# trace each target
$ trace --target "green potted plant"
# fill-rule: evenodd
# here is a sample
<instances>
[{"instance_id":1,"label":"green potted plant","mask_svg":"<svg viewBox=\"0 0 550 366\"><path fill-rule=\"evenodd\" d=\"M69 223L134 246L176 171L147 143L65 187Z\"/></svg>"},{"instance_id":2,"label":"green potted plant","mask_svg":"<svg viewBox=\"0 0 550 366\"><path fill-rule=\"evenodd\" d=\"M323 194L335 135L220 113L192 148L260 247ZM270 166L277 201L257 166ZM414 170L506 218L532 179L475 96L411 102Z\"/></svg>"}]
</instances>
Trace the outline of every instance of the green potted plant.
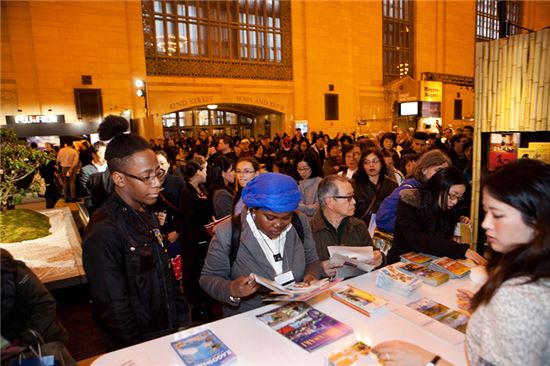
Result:
<instances>
[{"instance_id":1,"label":"green potted plant","mask_svg":"<svg viewBox=\"0 0 550 366\"><path fill-rule=\"evenodd\" d=\"M31 176L35 174L41 166L54 159L52 154L32 148L24 141L19 140L15 132L8 128L0 128L0 209L0 242L7 242L18 241L17 237L24 232L23 239L30 239L48 235L49 223L48 217L32 210L11 210L5 213L5 209L14 209L16 204L21 203L24 197L30 192L36 197L41 185L35 181L29 183ZM28 231L34 232L30 236ZM16 237L10 238L16 233Z\"/></svg>"}]
</instances>

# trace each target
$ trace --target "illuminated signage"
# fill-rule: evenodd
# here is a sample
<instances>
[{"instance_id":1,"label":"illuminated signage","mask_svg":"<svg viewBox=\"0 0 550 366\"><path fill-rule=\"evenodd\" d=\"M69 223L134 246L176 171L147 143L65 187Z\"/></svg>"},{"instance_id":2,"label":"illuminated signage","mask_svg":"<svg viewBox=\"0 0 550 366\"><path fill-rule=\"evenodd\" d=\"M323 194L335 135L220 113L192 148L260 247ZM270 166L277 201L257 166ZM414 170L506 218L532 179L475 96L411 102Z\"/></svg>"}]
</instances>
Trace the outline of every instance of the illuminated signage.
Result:
<instances>
[{"instance_id":1,"label":"illuminated signage","mask_svg":"<svg viewBox=\"0 0 550 366\"><path fill-rule=\"evenodd\" d=\"M9 124L31 124L52 123L62 123L66 121L64 115L56 115L50 114L48 115L26 115L6 116L6 122Z\"/></svg>"},{"instance_id":2,"label":"illuminated signage","mask_svg":"<svg viewBox=\"0 0 550 366\"><path fill-rule=\"evenodd\" d=\"M420 83L420 101L442 102L443 86L442 82L434 81L426 81L422 80Z\"/></svg>"}]
</instances>

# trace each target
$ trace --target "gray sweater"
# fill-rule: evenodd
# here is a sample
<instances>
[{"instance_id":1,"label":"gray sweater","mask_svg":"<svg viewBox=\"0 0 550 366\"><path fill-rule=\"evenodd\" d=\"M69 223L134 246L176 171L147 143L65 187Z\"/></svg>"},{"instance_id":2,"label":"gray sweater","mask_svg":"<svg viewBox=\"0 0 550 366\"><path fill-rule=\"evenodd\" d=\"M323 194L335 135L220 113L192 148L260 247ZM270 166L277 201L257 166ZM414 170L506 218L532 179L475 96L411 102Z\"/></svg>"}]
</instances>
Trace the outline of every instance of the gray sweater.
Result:
<instances>
[{"instance_id":1,"label":"gray sweater","mask_svg":"<svg viewBox=\"0 0 550 366\"><path fill-rule=\"evenodd\" d=\"M264 304L259 293L243 298L239 306L232 306L229 297L229 289L231 281L243 275L247 276L253 273L260 275L269 279L274 280L276 274L266 257L246 220L246 206L241 213L241 222L242 228L238 253L235 261L231 268L229 257L231 242L231 221L229 220L218 225L212 238L200 279L200 286L211 296L224 304L224 316L230 316L260 307ZM302 214L298 213L304 232L304 242L302 243L295 229L291 228L286 237L283 254L283 272L291 270L296 282L302 281L305 274L306 266L318 262L318 258L310 227L307 218ZM318 273L311 273L319 279L321 272L320 264L317 269Z\"/></svg>"},{"instance_id":2,"label":"gray sweater","mask_svg":"<svg viewBox=\"0 0 550 366\"><path fill-rule=\"evenodd\" d=\"M496 292L490 302L478 308L471 317L467 328L466 347L470 365L495 365L518 366L522 365L539 366L550 364L550 279L544 279L528 284L521 284L525 278L516 278L505 282Z\"/></svg>"},{"instance_id":3,"label":"gray sweater","mask_svg":"<svg viewBox=\"0 0 550 366\"><path fill-rule=\"evenodd\" d=\"M299 181L299 188L302 195L302 199L299 205L299 210L306 215L311 219L315 214L319 207L318 199L317 194L319 184L323 178L317 177L304 180Z\"/></svg>"}]
</instances>

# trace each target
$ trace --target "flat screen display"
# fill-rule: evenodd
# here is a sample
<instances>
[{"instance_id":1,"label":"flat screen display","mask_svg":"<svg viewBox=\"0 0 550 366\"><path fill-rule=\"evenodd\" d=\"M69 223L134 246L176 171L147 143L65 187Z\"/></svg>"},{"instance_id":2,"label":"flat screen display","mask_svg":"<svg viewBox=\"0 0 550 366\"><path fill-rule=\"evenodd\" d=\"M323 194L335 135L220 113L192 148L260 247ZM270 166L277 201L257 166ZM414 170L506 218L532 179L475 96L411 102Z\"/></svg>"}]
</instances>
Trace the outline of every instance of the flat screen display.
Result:
<instances>
[{"instance_id":1,"label":"flat screen display","mask_svg":"<svg viewBox=\"0 0 550 366\"><path fill-rule=\"evenodd\" d=\"M60 137L58 136L31 136L26 138L27 142L30 144L34 142L38 145L38 149L43 151L46 147L46 143L49 143L56 146L60 146Z\"/></svg>"},{"instance_id":2,"label":"flat screen display","mask_svg":"<svg viewBox=\"0 0 550 366\"><path fill-rule=\"evenodd\" d=\"M418 102L404 102L399 104L399 115L402 116L417 116L419 111L418 110Z\"/></svg>"},{"instance_id":3,"label":"flat screen display","mask_svg":"<svg viewBox=\"0 0 550 366\"><path fill-rule=\"evenodd\" d=\"M437 118L441 117L441 113L440 109L441 103L439 102L422 102L421 115L422 118L431 117Z\"/></svg>"}]
</instances>

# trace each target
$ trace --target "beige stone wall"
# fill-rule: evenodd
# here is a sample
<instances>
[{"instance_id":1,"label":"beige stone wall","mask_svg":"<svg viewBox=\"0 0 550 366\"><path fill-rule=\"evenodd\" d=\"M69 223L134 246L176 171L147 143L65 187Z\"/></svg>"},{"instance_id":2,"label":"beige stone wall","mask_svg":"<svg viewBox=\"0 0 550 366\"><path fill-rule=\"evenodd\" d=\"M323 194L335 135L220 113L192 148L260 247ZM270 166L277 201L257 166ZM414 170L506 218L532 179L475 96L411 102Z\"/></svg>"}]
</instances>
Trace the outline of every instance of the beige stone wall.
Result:
<instances>
[{"instance_id":1,"label":"beige stone wall","mask_svg":"<svg viewBox=\"0 0 550 366\"><path fill-rule=\"evenodd\" d=\"M202 78L146 77L140 1L22 1L2 1L1 44L2 50L0 123L5 123L5 115L18 114L17 109L26 114L64 114L68 123L77 121L73 88L83 88L80 75L92 75L93 83L90 87L102 89L104 115L130 109L134 118L139 119L140 132L146 137L162 136L161 115L181 109L212 103L230 103L254 105L268 109L273 114L282 113L282 118L275 118L273 132L292 129L295 120L308 120L310 130L322 130L331 134L341 131L375 132L391 128L392 105L384 100L382 76L382 9L380 1L292 1L293 81L268 81ZM416 1L415 6L415 66L414 77L418 80L423 72L432 72L473 76L475 12L475 1ZM462 122L453 120L454 101L459 91L463 102L463 115L473 114L473 93L454 86L445 85L442 109L444 125L461 126ZM523 12L525 26L538 29L550 23L550 2L527 1ZM339 94L339 120L325 121L324 95L329 92L329 84L334 85L334 93ZM133 83L136 78L146 79L148 91L149 118L145 118L144 100L135 95ZM367 125L358 127L356 123L358 119L369 121Z\"/></svg>"}]
</instances>

